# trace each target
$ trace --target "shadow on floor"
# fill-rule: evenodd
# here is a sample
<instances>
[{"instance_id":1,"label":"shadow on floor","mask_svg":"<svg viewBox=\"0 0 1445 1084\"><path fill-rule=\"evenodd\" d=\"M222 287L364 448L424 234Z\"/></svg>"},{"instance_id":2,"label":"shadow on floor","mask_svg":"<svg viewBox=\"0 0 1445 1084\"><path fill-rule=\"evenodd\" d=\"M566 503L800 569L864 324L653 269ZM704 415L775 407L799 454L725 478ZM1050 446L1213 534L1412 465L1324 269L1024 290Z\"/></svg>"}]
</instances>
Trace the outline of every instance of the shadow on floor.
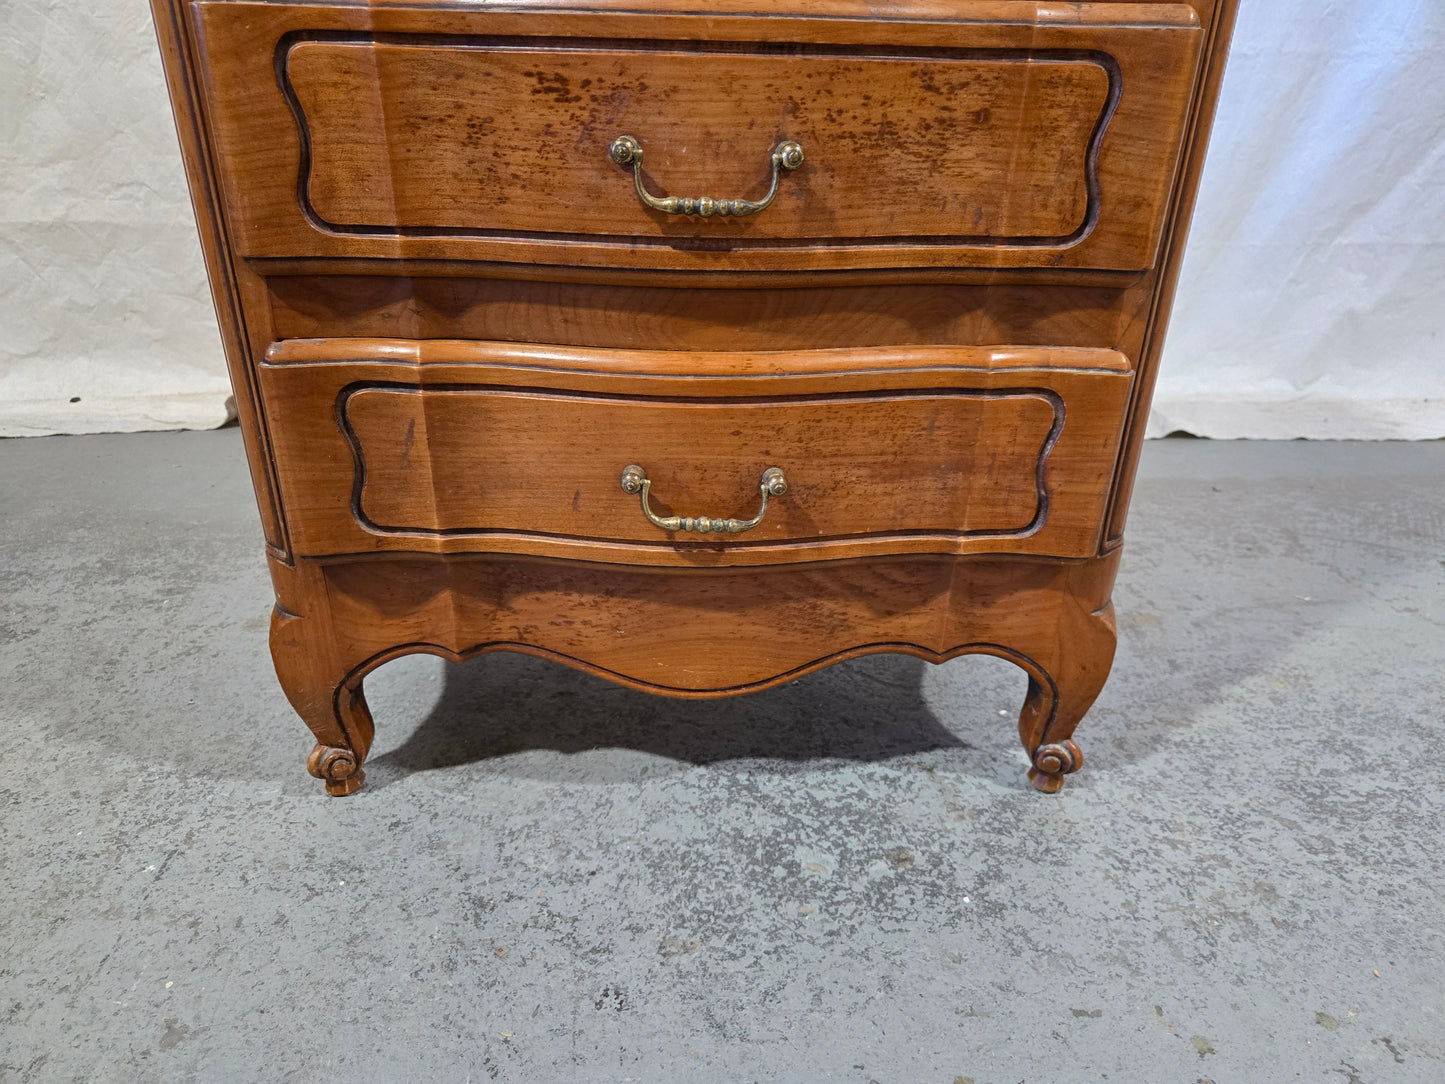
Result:
<instances>
[{"instance_id":1,"label":"shadow on floor","mask_svg":"<svg viewBox=\"0 0 1445 1084\"><path fill-rule=\"evenodd\" d=\"M880 655L844 662L769 691L718 700L681 700L635 691L545 660L509 653L496 653L446 667L443 690L432 710L401 745L368 761L377 786L401 776L538 750L568 754L597 749L623 749L694 766L741 759L767 759L775 770L830 760L877 762L941 750L971 749L936 717L921 692L925 662L908 656ZM599 781L618 782L637 777L637 758L623 757L612 770L600 764L588 774ZM553 776L539 764L524 774Z\"/></svg>"}]
</instances>

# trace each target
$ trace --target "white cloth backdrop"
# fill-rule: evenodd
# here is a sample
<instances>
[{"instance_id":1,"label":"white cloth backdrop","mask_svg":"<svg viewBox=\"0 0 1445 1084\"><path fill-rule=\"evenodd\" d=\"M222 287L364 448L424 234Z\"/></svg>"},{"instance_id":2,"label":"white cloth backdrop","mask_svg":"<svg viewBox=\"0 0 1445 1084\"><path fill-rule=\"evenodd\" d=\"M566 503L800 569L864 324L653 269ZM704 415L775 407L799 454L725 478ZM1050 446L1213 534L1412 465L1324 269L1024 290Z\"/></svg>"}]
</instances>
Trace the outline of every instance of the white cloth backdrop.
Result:
<instances>
[{"instance_id":1,"label":"white cloth backdrop","mask_svg":"<svg viewBox=\"0 0 1445 1084\"><path fill-rule=\"evenodd\" d=\"M1445 28L1443 0L1244 0L1158 390L1151 432L1187 431L1211 437L1434 438L1445 436ZM0 0L0 435L210 427L225 421L229 392L145 0Z\"/></svg>"}]
</instances>

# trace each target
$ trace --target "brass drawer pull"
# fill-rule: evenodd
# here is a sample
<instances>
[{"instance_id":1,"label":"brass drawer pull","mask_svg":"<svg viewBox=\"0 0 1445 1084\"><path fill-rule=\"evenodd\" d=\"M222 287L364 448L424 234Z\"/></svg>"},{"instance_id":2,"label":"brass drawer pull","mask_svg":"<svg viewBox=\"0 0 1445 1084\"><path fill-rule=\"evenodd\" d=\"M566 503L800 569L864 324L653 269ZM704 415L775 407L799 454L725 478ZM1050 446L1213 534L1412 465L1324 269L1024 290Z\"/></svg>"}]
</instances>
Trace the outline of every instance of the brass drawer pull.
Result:
<instances>
[{"instance_id":1,"label":"brass drawer pull","mask_svg":"<svg viewBox=\"0 0 1445 1084\"><path fill-rule=\"evenodd\" d=\"M740 533L748 531L760 524L766 512L770 496L782 496L787 490L788 484L782 470L776 467L766 468L761 477L760 484L761 506L756 516L749 520L675 516L659 517L650 509L649 500L651 482L642 467L632 464L625 468L621 477L621 488L628 494L640 493L641 508L646 518L654 525L666 531L689 531L703 533Z\"/></svg>"},{"instance_id":2,"label":"brass drawer pull","mask_svg":"<svg viewBox=\"0 0 1445 1084\"><path fill-rule=\"evenodd\" d=\"M613 140L609 148L610 159L620 166L632 165L636 191L642 202L649 207L672 215L725 216L743 216L757 213L768 207L776 196L781 171L798 169L803 163L805 155L800 144L793 141L783 141L771 152L772 178L770 189L762 199L754 200L705 197L655 197L644 189L642 177L643 148L637 139L629 135L622 135Z\"/></svg>"}]
</instances>

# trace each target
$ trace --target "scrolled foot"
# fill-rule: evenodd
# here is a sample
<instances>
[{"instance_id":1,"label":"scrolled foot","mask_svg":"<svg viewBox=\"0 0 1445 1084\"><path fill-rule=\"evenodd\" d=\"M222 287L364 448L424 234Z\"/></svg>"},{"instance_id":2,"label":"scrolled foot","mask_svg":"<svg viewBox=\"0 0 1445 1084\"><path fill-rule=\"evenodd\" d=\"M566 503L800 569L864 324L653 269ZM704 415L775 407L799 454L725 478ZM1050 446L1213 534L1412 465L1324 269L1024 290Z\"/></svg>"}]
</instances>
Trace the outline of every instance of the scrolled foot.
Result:
<instances>
[{"instance_id":1,"label":"scrolled foot","mask_svg":"<svg viewBox=\"0 0 1445 1084\"><path fill-rule=\"evenodd\" d=\"M1028 773L1028 778L1034 787L1043 793L1055 793L1063 787L1065 775L1078 770L1083 765L1083 755L1077 743L1070 739L1060 742L1047 744L1039 747L1033 754L1033 764Z\"/></svg>"},{"instance_id":2,"label":"scrolled foot","mask_svg":"<svg viewBox=\"0 0 1445 1084\"><path fill-rule=\"evenodd\" d=\"M351 794L360 789L366 776L357 761L356 755L351 750L317 743L307 759L307 769L311 775L324 781L327 793L332 796L343 796Z\"/></svg>"}]
</instances>

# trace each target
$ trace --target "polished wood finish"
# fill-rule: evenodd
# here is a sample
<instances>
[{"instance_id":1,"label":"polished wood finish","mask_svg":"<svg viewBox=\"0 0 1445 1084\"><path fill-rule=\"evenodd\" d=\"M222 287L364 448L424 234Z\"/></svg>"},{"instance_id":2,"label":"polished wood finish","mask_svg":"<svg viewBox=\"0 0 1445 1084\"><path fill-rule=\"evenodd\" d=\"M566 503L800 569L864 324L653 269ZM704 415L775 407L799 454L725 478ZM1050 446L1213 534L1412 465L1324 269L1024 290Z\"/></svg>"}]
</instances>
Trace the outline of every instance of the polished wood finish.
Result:
<instances>
[{"instance_id":1,"label":"polished wood finish","mask_svg":"<svg viewBox=\"0 0 1445 1084\"><path fill-rule=\"evenodd\" d=\"M1157 251L1202 39L1197 12L1188 4L1081 4L1066 12L1028 4L962 4L946 22L857 17L855 4L819 5L809 17L567 12L247 3L212 0L195 4L229 210L244 254L480 259L680 270L786 270L952 266L962 258L979 267L1147 268ZM633 193L630 173L607 161L608 144L625 133L642 141L652 189L678 195L749 196L765 190L768 154L784 138L802 143L808 161L784 179L774 206L753 218L710 220L659 215L644 208Z\"/></svg>"},{"instance_id":2,"label":"polished wood finish","mask_svg":"<svg viewBox=\"0 0 1445 1084\"><path fill-rule=\"evenodd\" d=\"M310 142L306 189L309 211L334 232L428 230L466 235L475 231L701 239L742 243L942 236L1057 247L1087 227L1090 210L1090 148L1111 97L1110 71L1094 59L1073 58L1031 62L1026 52L974 60L785 53L758 45L755 54L695 52L617 47L572 51L417 43L381 43L368 35L352 40L299 41L285 52L284 71ZM789 137L832 168L789 175L768 214L723 225L688 217L658 218L637 200L619 200L631 172L596 168L610 136L642 132L648 173L668 191L740 194L766 187L767 154ZM1012 169L1021 187L1001 189L992 180ZM560 140L558 130L582 130L587 138ZM908 116L893 118L903 101L911 107Z\"/></svg>"},{"instance_id":3,"label":"polished wood finish","mask_svg":"<svg viewBox=\"0 0 1445 1084\"><path fill-rule=\"evenodd\" d=\"M367 672L400 655L426 652L456 661L496 650L520 651L553 660L646 691L690 699L736 695L775 686L835 662L871 653L902 651L938 664L964 654L991 654L1019 665L1030 682L1018 726L1036 787L1052 792L1083 760L1066 745L1106 680L1115 648L1115 624L1109 597L1118 560L1118 552L1089 560L894 558L786 566L760 576L748 569L676 570L590 566L581 562L482 557L444 561L388 558L368 561L271 563L279 600L272 620L272 650L283 689L318 741L309 766L333 794L351 793L375 731L362 686Z\"/></svg>"},{"instance_id":4,"label":"polished wood finish","mask_svg":"<svg viewBox=\"0 0 1445 1084\"><path fill-rule=\"evenodd\" d=\"M623 352L446 340L289 340L273 347L261 372L263 398L274 425L283 497L295 516L293 543L302 556L374 550L526 553L613 562L696 566L806 561L873 554L1002 552L1081 556L1094 554L1131 378L1126 358L1114 351L1078 349L883 348L775 353ZM791 486L747 536L727 539L665 534L647 522L618 479L630 462L645 467L663 513L738 515L757 503L759 474L767 467L782 467ZM607 434L605 448L569 434Z\"/></svg>"},{"instance_id":5,"label":"polished wood finish","mask_svg":"<svg viewBox=\"0 0 1445 1084\"><path fill-rule=\"evenodd\" d=\"M307 765L333 795L358 790L374 729L362 687L366 673L397 655L424 650L455 660L494 650L526 651L667 696L710 697L754 691L860 653L901 650L935 662L978 651L1015 661L1030 679L1019 726L1034 786L1052 792L1083 762L1073 731L1106 681L1116 640L1110 596L1139 446L1234 11L1234 1L1037 3L1011 0L777 0L729 15L700 0L517 0L505 9L429 0L330 3L152 0L277 588L271 647L282 686L316 741ZM775 204L752 218L703 220L646 211L605 146L624 130L644 143L648 189L657 193L755 197L766 184L767 152L783 137L804 143L807 164L782 178ZM784 467L791 485L748 534L701 536L657 529L618 480L628 462L646 466L659 513L751 517L763 467Z\"/></svg>"},{"instance_id":6,"label":"polished wood finish","mask_svg":"<svg viewBox=\"0 0 1445 1084\"><path fill-rule=\"evenodd\" d=\"M696 289L467 277L420 272L407 276L361 274L275 275L265 279L277 340L343 337L431 339L452 338L525 342L543 326L549 343L637 350L765 351L917 345L1006 344L1014 346L1089 346L1129 353L1146 316L1147 294L1115 285L1091 287L1009 283L991 285L879 284L776 289L714 287Z\"/></svg>"}]
</instances>

